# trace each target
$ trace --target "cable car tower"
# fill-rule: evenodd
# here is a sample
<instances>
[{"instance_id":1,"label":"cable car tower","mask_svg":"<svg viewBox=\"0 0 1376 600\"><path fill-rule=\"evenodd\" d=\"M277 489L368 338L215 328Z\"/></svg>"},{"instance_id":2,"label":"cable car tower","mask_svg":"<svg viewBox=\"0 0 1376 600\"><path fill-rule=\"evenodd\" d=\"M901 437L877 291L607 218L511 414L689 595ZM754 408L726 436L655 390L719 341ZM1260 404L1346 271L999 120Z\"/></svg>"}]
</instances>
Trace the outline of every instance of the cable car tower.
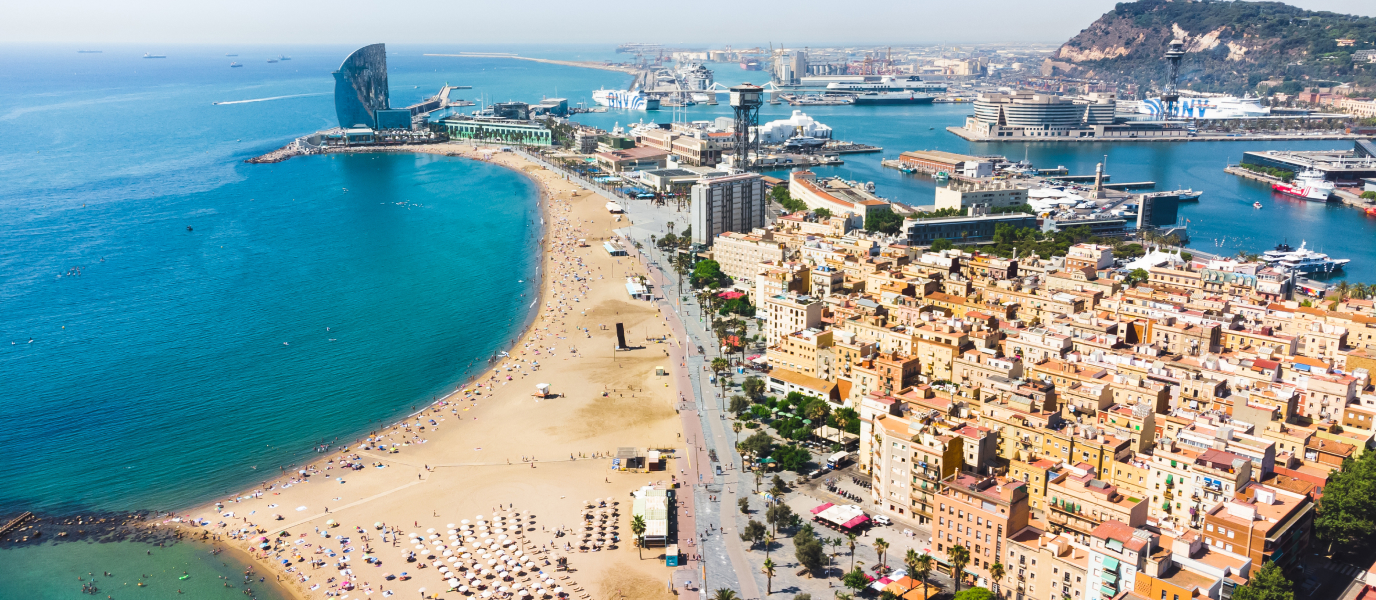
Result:
<instances>
[{"instance_id":1,"label":"cable car tower","mask_svg":"<svg viewBox=\"0 0 1376 600\"><path fill-rule=\"evenodd\" d=\"M1182 59L1185 53L1183 49L1184 44L1182 40L1177 39L1170 42L1165 58L1168 63L1168 76L1162 90L1161 101L1165 119L1168 120L1178 109L1179 94L1177 84Z\"/></svg>"}]
</instances>

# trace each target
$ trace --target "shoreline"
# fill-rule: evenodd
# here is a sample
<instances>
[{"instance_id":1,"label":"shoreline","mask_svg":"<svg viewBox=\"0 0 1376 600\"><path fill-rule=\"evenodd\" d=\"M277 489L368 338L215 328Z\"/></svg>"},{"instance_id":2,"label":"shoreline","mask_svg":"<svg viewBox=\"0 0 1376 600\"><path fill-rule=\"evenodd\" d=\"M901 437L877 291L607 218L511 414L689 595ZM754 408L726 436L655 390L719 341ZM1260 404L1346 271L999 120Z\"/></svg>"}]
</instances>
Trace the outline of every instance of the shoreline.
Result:
<instances>
[{"instance_id":1,"label":"shoreline","mask_svg":"<svg viewBox=\"0 0 1376 600\"><path fill-rule=\"evenodd\" d=\"M462 149L445 148L440 151L426 150L440 146L459 146L455 142L436 144L362 147L329 149L321 154L371 152L399 152L436 155L461 158L495 164L519 174L536 187L536 209L544 224L550 221L549 207L550 193L540 181L521 169L470 155ZM482 379L483 375L492 369L488 360L488 366L459 381L454 390L409 413L382 428L391 428L432 409L447 404L449 400ZM227 540L215 542L235 555L241 562L281 576L276 569L277 565L258 555ZM536 303L546 299L549 289L549 277L543 261L548 255L546 226L543 225L537 243L541 256L537 268L538 285ZM494 356L510 351L529 337L541 313L533 304L519 333L504 347L499 347ZM275 587L284 592L284 596L296 600L307 600L311 597L279 578ZM467 144L472 151L478 152L489 147L498 148L501 144ZM319 458L340 454L332 447L329 451L319 453ZM251 495L254 488L250 487L240 492L240 496ZM277 160L257 163L281 162L298 155L290 155ZM189 513L204 508L203 504L184 510ZM353 446L345 443L344 448Z\"/></svg>"},{"instance_id":2,"label":"shoreline","mask_svg":"<svg viewBox=\"0 0 1376 600\"><path fill-rule=\"evenodd\" d=\"M423 405L417 404L418 409L373 432L374 436L368 436L371 443L375 435L380 440L384 435L390 437L404 429L407 434L414 433L408 421L414 418L416 427L423 429L420 418L430 416L429 424L436 426L435 437L439 438L437 419L443 420L445 410L461 417L458 408L479 410L478 401L483 399L481 412L474 412L474 420L480 416L490 418L493 410L502 411L508 402L520 403L518 395L513 398L504 398L500 392L494 395L495 383L505 361L506 372L512 372L511 364L526 361L516 355L526 356L526 350L532 350L539 361L531 360L541 373L547 370L557 371L559 365L548 366L544 363L554 360L552 355L548 358L540 351L546 348L538 347L532 348L532 344L548 344L552 342L538 340L559 335L558 339L569 337L584 337L581 326L574 329L581 335L575 336L568 335L571 331L564 329L561 336L552 330L561 324L564 319L577 319L574 312L580 309L572 304L579 298L569 298L570 294L584 295L571 289L579 286L568 280L568 272L562 273L562 285L556 287L554 277L561 274L553 272L573 264L565 261L577 260L579 272L584 273L586 278L578 281L586 283L585 293L590 297L584 299L591 301L594 292L611 298L609 302L618 303L623 302L616 290L621 287L617 283L621 269L617 266L621 261L609 256L599 256L595 251L601 248L595 241L616 237L615 229L612 225L614 216L604 212L599 195L583 189L570 182L561 185L555 182L566 182L562 174L549 170L535 162L513 152L501 152L497 150L503 144L482 144L449 142L440 144L351 148L339 150L354 152L397 152L422 153L464 158L494 163L519 173L535 184L537 192L537 207L544 225L539 234L540 253L538 272L540 279L537 298L531 304L545 302L545 307L530 313L527 322L506 348L507 356L495 361L490 361L478 371L468 376L453 391ZM492 477L511 479L511 466L528 466L514 462L513 458L506 458L505 465L501 460L449 462L434 462L423 460L423 455L413 460L408 455L414 453L427 454L430 448L413 444L398 459L395 453L384 454L371 448L368 442L360 445L356 442L332 448L322 452L313 460L303 461L316 477L324 476L325 482L329 483L329 477L316 467L332 464L337 460L367 461L374 466L387 466L414 469L417 473L417 479L399 487L390 487L377 494L332 509L327 504L324 512L312 514L291 521L281 520L281 526L272 521L252 526L259 532L250 534L252 539L257 539L260 535L272 535L289 530L294 537L297 533L304 538L308 534L300 533L302 525L308 528L313 524L317 525L317 532L322 531L319 527L324 520L341 512L352 510L381 497L392 493L411 494L419 493L437 473L461 472L467 469L479 468ZM221 509L214 500L179 512L186 515L203 514L212 510L217 513L224 512L232 518L234 514L234 503L274 499L266 495L268 491L275 495L289 495L286 489L290 484L284 485L277 491L284 481L299 482L284 471L276 477L265 481L269 486L249 486L227 500ZM227 537L222 537L221 542L245 556L248 561L283 578L282 587L291 592L291 597L302 600L319 596L305 589L295 577L283 572L283 566L266 559L272 555L266 553L261 557L245 544L247 538L236 543ZM607 443L594 446L596 452L570 452L568 457L551 460L547 457L539 461L548 468L556 468L583 473L580 480L586 485L586 477L592 472L601 473L600 460L594 462L587 460L598 455L607 456L617 446ZM604 220L609 228L600 237L592 232L585 236L589 244L574 249L570 243L573 237L583 236L586 224ZM632 391L631 396L647 391L644 384L629 383L626 387L621 387L622 383L617 381L601 382L603 392L601 396L605 398L608 394L606 390L624 390L618 396L625 396L625 391ZM554 402L563 403L565 395L564 389L576 387L573 383L563 383L555 375L541 375L530 378L530 383L550 377L555 381L559 394ZM584 264L579 254L586 254L589 261L612 263L609 272L600 277L586 273L594 273L592 263ZM583 304L582 311L584 317L589 317L588 312L597 312L606 301ZM543 473L528 473L518 478L527 479L534 474L537 480L522 485L546 484ZM590 358L583 351L575 349L570 342L570 353L574 359L583 360ZM678 423L672 407L672 402L665 402L663 407L671 422ZM611 358L617 368L623 368L628 365L620 364L630 361L624 352L620 356ZM389 581L385 583L387 589L403 588L407 585ZM489 475L475 476L473 480L464 482L466 486L473 483L479 483ZM577 219L576 229L571 229L576 222L562 216L577 217L576 210L586 213ZM591 381L582 372L570 373L585 380L579 383L585 385ZM525 379L514 379L509 375L504 375L508 381L500 382L504 386L510 380L520 384ZM641 310L651 316L656 314L655 308L648 306ZM511 430L509 437L518 437L526 430ZM609 335L604 325L597 333L601 337ZM642 364L663 363L663 359L655 358ZM462 449L456 444L446 449L451 453ZM478 396L465 396L472 389L480 390ZM229 530L205 528L200 531L224 532ZM408 565L393 567L389 571L406 570ZM531 456L528 467L535 468L535 456ZM568 424L568 421L556 421L555 428ZM660 443L658 447L674 448L674 444ZM593 338L593 331L589 328L585 338ZM635 374L613 371L621 377ZM377 519L377 522L395 522L395 519ZM316 485L308 492L299 492L305 494L316 491L320 486ZM666 399L672 391L667 389L662 392ZM285 505L295 505L295 501L289 503L284 499L280 501ZM364 523L373 523L374 517L364 519ZM675 425L672 431L679 431L680 437L682 429ZM497 408L491 408L491 401L497 401ZM371 528L364 536L376 534ZM515 372L524 378L528 374L520 373L519 369ZM613 314L623 314L623 310L617 309ZM613 477L607 477L606 483L612 483ZM387 506L385 510L394 510L396 506ZM617 571L627 565L617 564ZM463 407L467 402L472 402L473 406ZM590 357L595 361L606 357ZM485 383L487 387L484 394L481 389ZM398 535L394 525L392 531L393 535ZM393 559L384 552L380 556ZM584 222L584 217L596 217ZM567 487L577 489L577 485L572 484ZM558 492L563 493L566 488L560 487ZM642 371L649 372L649 367L645 366ZM546 510L540 508L539 513L545 514ZM290 495L296 495L296 490L291 490ZM588 492L593 495L606 492ZM663 319L656 317L662 326ZM613 569L603 569L604 574ZM599 279L602 283L591 283ZM341 531L339 535L350 535ZM334 501L341 501L342 495ZM310 583L316 583L313 576ZM599 265L596 270L604 270ZM563 345L559 341L552 344ZM527 458L522 454L522 462ZM299 510L307 508L304 504ZM583 267L591 270L584 272ZM650 352L659 353L651 348ZM359 527L361 533L365 527ZM282 550L279 546L273 550ZM614 552L619 557L624 555ZM413 563L412 568L419 566ZM274 503L270 507L279 506ZM407 520L415 520L408 516ZM246 516L244 522L249 523ZM615 573L608 577L616 577ZM527 507L517 505L522 509ZM216 516L215 521L221 520ZM499 349L497 356L501 356Z\"/></svg>"}]
</instances>

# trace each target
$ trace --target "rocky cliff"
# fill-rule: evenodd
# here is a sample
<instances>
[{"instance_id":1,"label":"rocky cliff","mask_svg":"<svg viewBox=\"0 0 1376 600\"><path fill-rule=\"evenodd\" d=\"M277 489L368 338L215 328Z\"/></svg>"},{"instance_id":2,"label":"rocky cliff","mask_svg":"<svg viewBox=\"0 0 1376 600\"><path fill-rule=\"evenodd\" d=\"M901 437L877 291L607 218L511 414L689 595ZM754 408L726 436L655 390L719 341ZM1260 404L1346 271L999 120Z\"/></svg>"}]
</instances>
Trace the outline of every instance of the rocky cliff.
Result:
<instances>
[{"instance_id":1,"label":"rocky cliff","mask_svg":"<svg viewBox=\"0 0 1376 600\"><path fill-rule=\"evenodd\" d=\"M1257 83L1272 77L1288 77L1301 81L1312 80L1371 81L1376 65L1364 62L1354 63L1351 57L1356 50L1376 48L1376 18L1306 10L1275 2L1194 2L1158 0L1143 0L1119 4L1059 48L1043 65L1043 74L1057 74L1138 84L1150 89L1160 86L1167 73L1163 56L1172 38L1186 41L1186 55L1181 65L1181 88L1238 93L1255 88Z\"/></svg>"}]
</instances>

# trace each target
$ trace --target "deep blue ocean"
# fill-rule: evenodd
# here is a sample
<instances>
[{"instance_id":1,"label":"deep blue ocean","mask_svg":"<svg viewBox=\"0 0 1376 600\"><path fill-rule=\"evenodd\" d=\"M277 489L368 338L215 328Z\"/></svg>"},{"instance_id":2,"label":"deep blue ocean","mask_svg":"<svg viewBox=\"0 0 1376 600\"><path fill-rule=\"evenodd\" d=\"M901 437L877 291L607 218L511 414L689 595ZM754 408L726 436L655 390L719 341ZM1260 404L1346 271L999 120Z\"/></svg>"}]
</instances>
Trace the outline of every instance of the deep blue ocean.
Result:
<instances>
[{"instance_id":1,"label":"deep blue ocean","mask_svg":"<svg viewBox=\"0 0 1376 600\"><path fill-rule=\"evenodd\" d=\"M27 509L60 511L182 508L262 480L258 473L307 458L321 440L347 442L441 394L513 339L528 318L539 233L533 186L518 175L491 165L420 155L359 155L298 158L270 166L242 163L303 133L334 125L331 72L354 47L101 47L102 54L76 54L77 47L0 46L0 325L0 442L10 453L0 465L0 514ZM1206 191L1202 203L1182 207L1198 247L1216 251L1263 250L1288 237L1352 260L1350 278L1376 282L1376 222L1351 209L1285 200L1262 186L1221 173L1247 149L1349 147L1349 142L1075 145L969 144L943 130L964 120L968 105L908 107L811 107L807 112L835 129L838 138L884 146L883 155L851 155L844 166L819 170L877 184L880 195L917 205L932 203L933 183L878 166L880 158L924 148L1009 156L1089 174L1106 153L1114 181L1156 180L1162 190L1188 186ZM485 102L563 97L586 103L598 87L624 87L630 78L619 73L503 59L425 57L423 53L502 51L567 60L628 59L608 46L466 47L388 45L392 104L403 107L448 84L474 86L458 95ZM67 573L145 568L141 551L67 543L58 554L42 549L0 551L7 564L50 569L52 577L0 578L0 598L80 598ZM612 112L581 115L578 120L606 128L643 119L669 122L668 110L653 113ZM712 64L724 84L760 80L760 73ZM168 560L213 578L218 568L170 553ZM729 115L729 106L689 107L686 119ZM761 120L785 117L790 106L765 106ZM170 589L139 589L144 598L172 598ZM293 60L266 63L282 53Z\"/></svg>"}]
</instances>

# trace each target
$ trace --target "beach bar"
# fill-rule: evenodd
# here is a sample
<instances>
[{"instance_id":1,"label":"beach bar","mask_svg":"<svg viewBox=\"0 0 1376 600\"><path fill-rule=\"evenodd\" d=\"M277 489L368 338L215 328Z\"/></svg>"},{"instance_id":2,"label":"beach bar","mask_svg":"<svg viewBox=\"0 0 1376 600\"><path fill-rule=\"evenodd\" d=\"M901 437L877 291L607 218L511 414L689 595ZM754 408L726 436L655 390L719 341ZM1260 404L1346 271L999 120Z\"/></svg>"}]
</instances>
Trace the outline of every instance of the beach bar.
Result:
<instances>
[{"instance_id":1,"label":"beach bar","mask_svg":"<svg viewBox=\"0 0 1376 600\"><path fill-rule=\"evenodd\" d=\"M643 537L645 547L656 546L666 546L669 534L669 517L672 500L671 491L666 489L657 489L651 486L646 486L633 492L634 498L632 515L642 517L646 527Z\"/></svg>"}]
</instances>

